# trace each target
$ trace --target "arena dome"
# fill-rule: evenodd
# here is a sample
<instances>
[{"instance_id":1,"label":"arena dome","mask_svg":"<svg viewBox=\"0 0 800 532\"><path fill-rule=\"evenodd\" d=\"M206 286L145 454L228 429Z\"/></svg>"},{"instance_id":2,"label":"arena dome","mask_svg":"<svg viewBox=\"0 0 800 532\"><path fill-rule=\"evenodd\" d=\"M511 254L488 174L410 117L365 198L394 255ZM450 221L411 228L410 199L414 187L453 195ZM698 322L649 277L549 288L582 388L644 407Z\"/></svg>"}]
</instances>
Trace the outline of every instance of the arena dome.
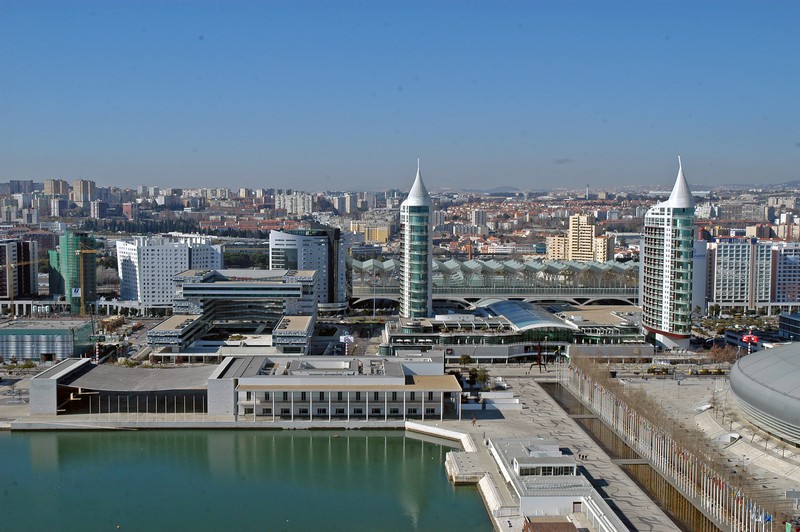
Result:
<instances>
[{"instance_id":1,"label":"arena dome","mask_svg":"<svg viewBox=\"0 0 800 532\"><path fill-rule=\"evenodd\" d=\"M743 357L732 368L730 374L731 389L741 409L752 423L766 432L793 444L800 445L800 342L772 349L768 349Z\"/></svg>"}]
</instances>

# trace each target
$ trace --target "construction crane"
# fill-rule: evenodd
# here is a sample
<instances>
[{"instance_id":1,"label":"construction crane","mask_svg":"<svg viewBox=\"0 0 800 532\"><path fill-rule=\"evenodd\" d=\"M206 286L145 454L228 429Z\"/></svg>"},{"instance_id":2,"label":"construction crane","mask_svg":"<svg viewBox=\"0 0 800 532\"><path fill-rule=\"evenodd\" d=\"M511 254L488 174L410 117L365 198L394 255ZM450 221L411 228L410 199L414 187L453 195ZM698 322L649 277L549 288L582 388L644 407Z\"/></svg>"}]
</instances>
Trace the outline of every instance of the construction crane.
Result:
<instances>
[{"instance_id":1,"label":"construction crane","mask_svg":"<svg viewBox=\"0 0 800 532\"><path fill-rule=\"evenodd\" d=\"M0 268L7 268L10 273L6 278L7 291L8 291L10 307L10 319L15 319L15 312L14 297L17 286L14 280L14 270L21 266L37 265L47 261L47 259L39 259L35 261L22 261L0 266Z\"/></svg>"},{"instance_id":2,"label":"construction crane","mask_svg":"<svg viewBox=\"0 0 800 532\"><path fill-rule=\"evenodd\" d=\"M80 289L81 307L80 312L81 316L85 316L85 301L84 278L84 262L82 258L83 254L98 254L98 250L86 247L81 243L79 248L75 252L78 257L80 281Z\"/></svg>"}]
</instances>

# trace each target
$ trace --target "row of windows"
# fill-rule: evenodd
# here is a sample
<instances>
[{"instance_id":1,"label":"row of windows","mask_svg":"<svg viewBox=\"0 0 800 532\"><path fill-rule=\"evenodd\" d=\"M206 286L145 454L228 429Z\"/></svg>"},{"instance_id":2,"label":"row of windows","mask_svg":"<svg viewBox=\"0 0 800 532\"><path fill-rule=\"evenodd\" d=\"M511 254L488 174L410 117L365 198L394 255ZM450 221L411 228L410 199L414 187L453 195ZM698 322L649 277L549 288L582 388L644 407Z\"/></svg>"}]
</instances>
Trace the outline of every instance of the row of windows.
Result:
<instances>
[{"instance_id":1,"label":"row of windows","mask_svg":"<svg viewBox=\"0 0 800 532\"><path fill-rule=\"evenodd\" d=\"M280 416L291 416L291 409L287 408L280 408ZM327 415L329 409L322 407L316 409L316 415ZM353 415L364 415L364 408L355 408L351 411ZM336 416L342 416L346 413L344 408L337 408L333 410ZM379 415L383 414L383 409L379 408L372 408L370 412L373 415ZM418 408L407 408L406 413L410 415L418 415ZM400 415L400 408L389 408L389 415ZM261 411L262 415L272 415L272 408L263 408ZM309 415L309 408L300 408L298 411L299 415ZM432 415L436 414L435 408L425 408L426 415ZM253 415L254 409L249 407L244 409L244 415Z\"/></svg>"},{"instance_id":2,"label":"row of windows","mask_svg":"<svg viewBox=\"0 0 800 532\"><path fill-rule=\"evenodd\" d=\"M390 395L392 401L397 401L398 397L402 400L402 395L395 391L384 394L384 398L388 399ZM368 393L358 391L353 393L355 394L355 401L361 401L362 397L367 397ZM316 400L323 401L327 400L326 392L318 392ZM300 392L300 401L306 401L311 394L307 392ZM282 401L290 401L290 392L281 392ZM411 401L415 401L418 393L411 391L407 397ZM345 400L344 392L336 392L337 401L341 401ZM380 392L372 392L372 400L376 401L380 401ZM436 392L429 391L427 394L427 400L433 401ZM270 392L263 392L263 399L268 401L272 398ZM248 391L246 394L246 401L253 400L253 392Z\"/></svg>"}]
</instances>

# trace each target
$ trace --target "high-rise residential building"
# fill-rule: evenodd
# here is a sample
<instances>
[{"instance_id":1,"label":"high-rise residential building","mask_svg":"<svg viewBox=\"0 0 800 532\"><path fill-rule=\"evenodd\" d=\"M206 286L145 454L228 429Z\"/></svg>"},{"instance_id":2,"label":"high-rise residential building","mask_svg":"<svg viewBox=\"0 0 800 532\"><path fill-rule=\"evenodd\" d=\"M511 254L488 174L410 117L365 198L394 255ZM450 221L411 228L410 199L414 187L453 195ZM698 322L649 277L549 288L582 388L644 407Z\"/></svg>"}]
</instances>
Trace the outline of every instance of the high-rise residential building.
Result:
<instances>
[{"instance_id":1,"label":"high-rise residential building","mask_svg":"<svg viewBox=\"0 0 800 532\"><path fill-rule=\"evenodd\" d=\"M779 304L800 305L800 242L774 242L773 249L772 301ZM784 307L780 310L792 310L792 307Z\"/></svg>"},{"instance_id":2,"label":"high-rise residential building","mask_svg":"<svg viewBox=\"0 0 800 532\"><path fill-rule=\"evenodd\" d=\"M45 180L44 187L44 194L47 196L62 196L66 197L69 195L70 189L69 183L67 181L59 179L49 179Z\"/></svg>"},{"instance_id":3,"label":"high-rise residential building","mask_svg":"<svg viewBox=\"0 0 800 532\"><path fill-rule=\"evenodd\" d=\"M716 238L713 242L707 243L707 262L708 274L707 297L710 304L719 305L725 313L735 309L744 310L754 310L768 305L771 297L772 263L772 242L743 237Z\"/></svg>"},{"instance_id":4,"label":"high-rise residential building","mask_svg":"<svg viewBox=\"0 0 800 532\"><path fill-rule=\"evenodd\" d=\"M73 314L81 313L81 302L87 305L97 300L96 258L95 247L95 240L88 233L68 231L60 237L58 250L49 251L50 261L50 294L63 294L69 303Z\"/></svg>"},{"instance_id":5,"label":"high-rise residential building","mask_svg":"<svg viewBox=\"0 0 800 532\"><path fill-rule=\"evenodd\" d=\"M55 198L50 201L50 215L57 218L63 216L68 206L66 199L59 198Z\"/></svg>"},{"instance_id":6,"label":"high-rise residential building","mask_svg":"<svg viewBox=\"0 0 800 532\"><path fill-rule=\"evenodd\" d=\"M269 261L270 269L300 270L318 270L318 309L322 312L341 312L346 310L348 306L346 272L347 238L338 228L322 227L306 230L290 230L282 231L274 230L270 232L269 251Z\"/></svg>"},{"instance_id":7,"label":"high-rise residential building","mask_svg":"<svg viewBox=\"0 0 800 532\"><path fill-rule=\"evenodd\" d=\"M38 242L18 239L2 239L0 243L0 299L10 299L13 291L13 298L29 297L38 294L37 280L38 266Z\"/></svg>"},{"instance_id":8,"label":"high-rise residential building","mask_svg":"<svg viewBox=\"0 0 800 532\"><path fill-rule=\"evenodd\" d=\"M596 227L595 218L590 215L574 215L569 217L569 227L566 235L554 235L546 238L547 250L547 258L551 260L567 260L604 262L613 259L613 240L604 236L596 236Z\"/></svg>"},{"instance_id":9,"label":"high-rise residential building","mask_svg":"<svg viewBox=\"0 0 800 532\"><path fill-rule=\"evenodd\" d=\"M102 219L106 218L108 210L108 203L100 200L95 200L90 203L90 218L95 219Z\"/></svg>"},{"instance_id":10,"label":"high-rise residential building","mask_svg":"<svg viewBox=\"0 0 800 532\"><path fill-rule=\"evenodd\" d=\"M640 265L640 303L642 307L642 323L645 334L657 344L670 348L677 347L688 348L691 331L692 291L692 262L694 201L683 171L679 157L679 169L674 187L668 199L650 208L645 216Z\"/></svg>"},{"instance_id":11,"label":"high-rise residential building","mask_svg":"<svg viewBox=\"0 0 800 532\"><path fill-rule=\"evenodd\" d=\"M352 214L358 212L358 195L355 193L349 193L344 196L345 208L344 212L348 214Z\"/></svg>"},{"instance_id":12,"label":"high-rise residential building","mask_svg":"<svg viewBox=\"0 0 800 532\"><path fill-rule=\"evenodd\" d=\"M472 225L481 226L485 226L487 222L487 215L486 211L480 210L473 210L471 214L471 221Z\"/></svg>"},{"instance_id":13,"label":"high-rise residential building","mask_svg":"<svg viewBox=\"0 0 800 532\"><path fill-rule=\"evenodd\" d=\"M431 198L422 180L419 163L415 180L407 198L403 201L400 207L401 231L402 235L401 248L402 265L401 280L400 318L425 318L432 314L432 251Z\"/></svg>"},{"instance_id":14,"label":"high-rise residential building","mask_svg":"<svg viewBox=\"0 0 800 532\"><path fill-rule=\"evenodd\" d=\"M124 300L138 301L144 308L167 308L172 307L176 290L175 275L190 269L203 270L222 268L222 246L211 244L207 238L189 241L164 237L147 237L139 236L129 240L117 240L116 246L120 287L120 298Z\"/></svg>"},{"instance_id":15,"label":"high-rise residential building","mask_svg":"<svg viewBox=\"0 0 800 532\"><path fill-rule=\"evenodd\" d=\"M314 198L311 194L300 192L293 192L295 193L279 194L275 195L275 209L285 209L287 214L300 215L310 214L313 210L313 204Z\"/></svg>"},{"instance_id":16,"label":"high-rise residential building","mask_svg":"<svg viewBox=\"0 0 800 532\"><path fill-rule=\"evenodd\" d=\"M574 215L569 218L569 224L567 236L568 244L568 260L583 261L590 261L595 260L595 230L596 232L595 218L590 215Z\"/></svg>"},{"instance_id":17,"label":"high-rise residential building","mask_svg":"<svg viewBox=\"0 0 800 532\"><path fill-rule=\"evenodd\" d=\"M567 258L568 254L568 238L564 235L554 235L546 237L546 258L550 260L563 260Z\"/></svg>"},{"instance_id":18,"label":"high-rise residential building","mask_svg":"<svg viewBox=\"0 0 800 532\"><path fill-rule=\"evenodd\" d=\"M72 196L73 202L82 208L88 208L91 202L97 198L96 182L89 180L73 180Z\"/></svg>"}]
</instances>

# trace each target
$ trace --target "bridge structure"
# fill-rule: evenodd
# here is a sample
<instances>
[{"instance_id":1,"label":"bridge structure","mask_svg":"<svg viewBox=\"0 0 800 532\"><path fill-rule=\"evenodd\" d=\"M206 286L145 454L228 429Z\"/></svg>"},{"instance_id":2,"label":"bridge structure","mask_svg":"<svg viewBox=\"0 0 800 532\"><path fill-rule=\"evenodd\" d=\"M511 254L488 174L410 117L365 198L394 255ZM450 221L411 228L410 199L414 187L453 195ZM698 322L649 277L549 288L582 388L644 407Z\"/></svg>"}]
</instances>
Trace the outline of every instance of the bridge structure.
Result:
<instances>
[{"instance_id":1,"label":"bridge structure","mask_svg":"<svg viewBox=\"0 0 800 532\"><path fill-rule=\"evenodd\" d=\"M433 260L433 298L435 302L465 307L492 300L503 299L540 303L563 303L580 306L596 304L639 304L638 263L557 261L479 260L461 261L450 259L445 261ZM400 295L399 275L402 265L397 259L380 260L372 259L364 261L350 260L351 280L350 291L352 305L358 306L374 300L386 300L399 301Z\"/></svg>"}]
</instances>

